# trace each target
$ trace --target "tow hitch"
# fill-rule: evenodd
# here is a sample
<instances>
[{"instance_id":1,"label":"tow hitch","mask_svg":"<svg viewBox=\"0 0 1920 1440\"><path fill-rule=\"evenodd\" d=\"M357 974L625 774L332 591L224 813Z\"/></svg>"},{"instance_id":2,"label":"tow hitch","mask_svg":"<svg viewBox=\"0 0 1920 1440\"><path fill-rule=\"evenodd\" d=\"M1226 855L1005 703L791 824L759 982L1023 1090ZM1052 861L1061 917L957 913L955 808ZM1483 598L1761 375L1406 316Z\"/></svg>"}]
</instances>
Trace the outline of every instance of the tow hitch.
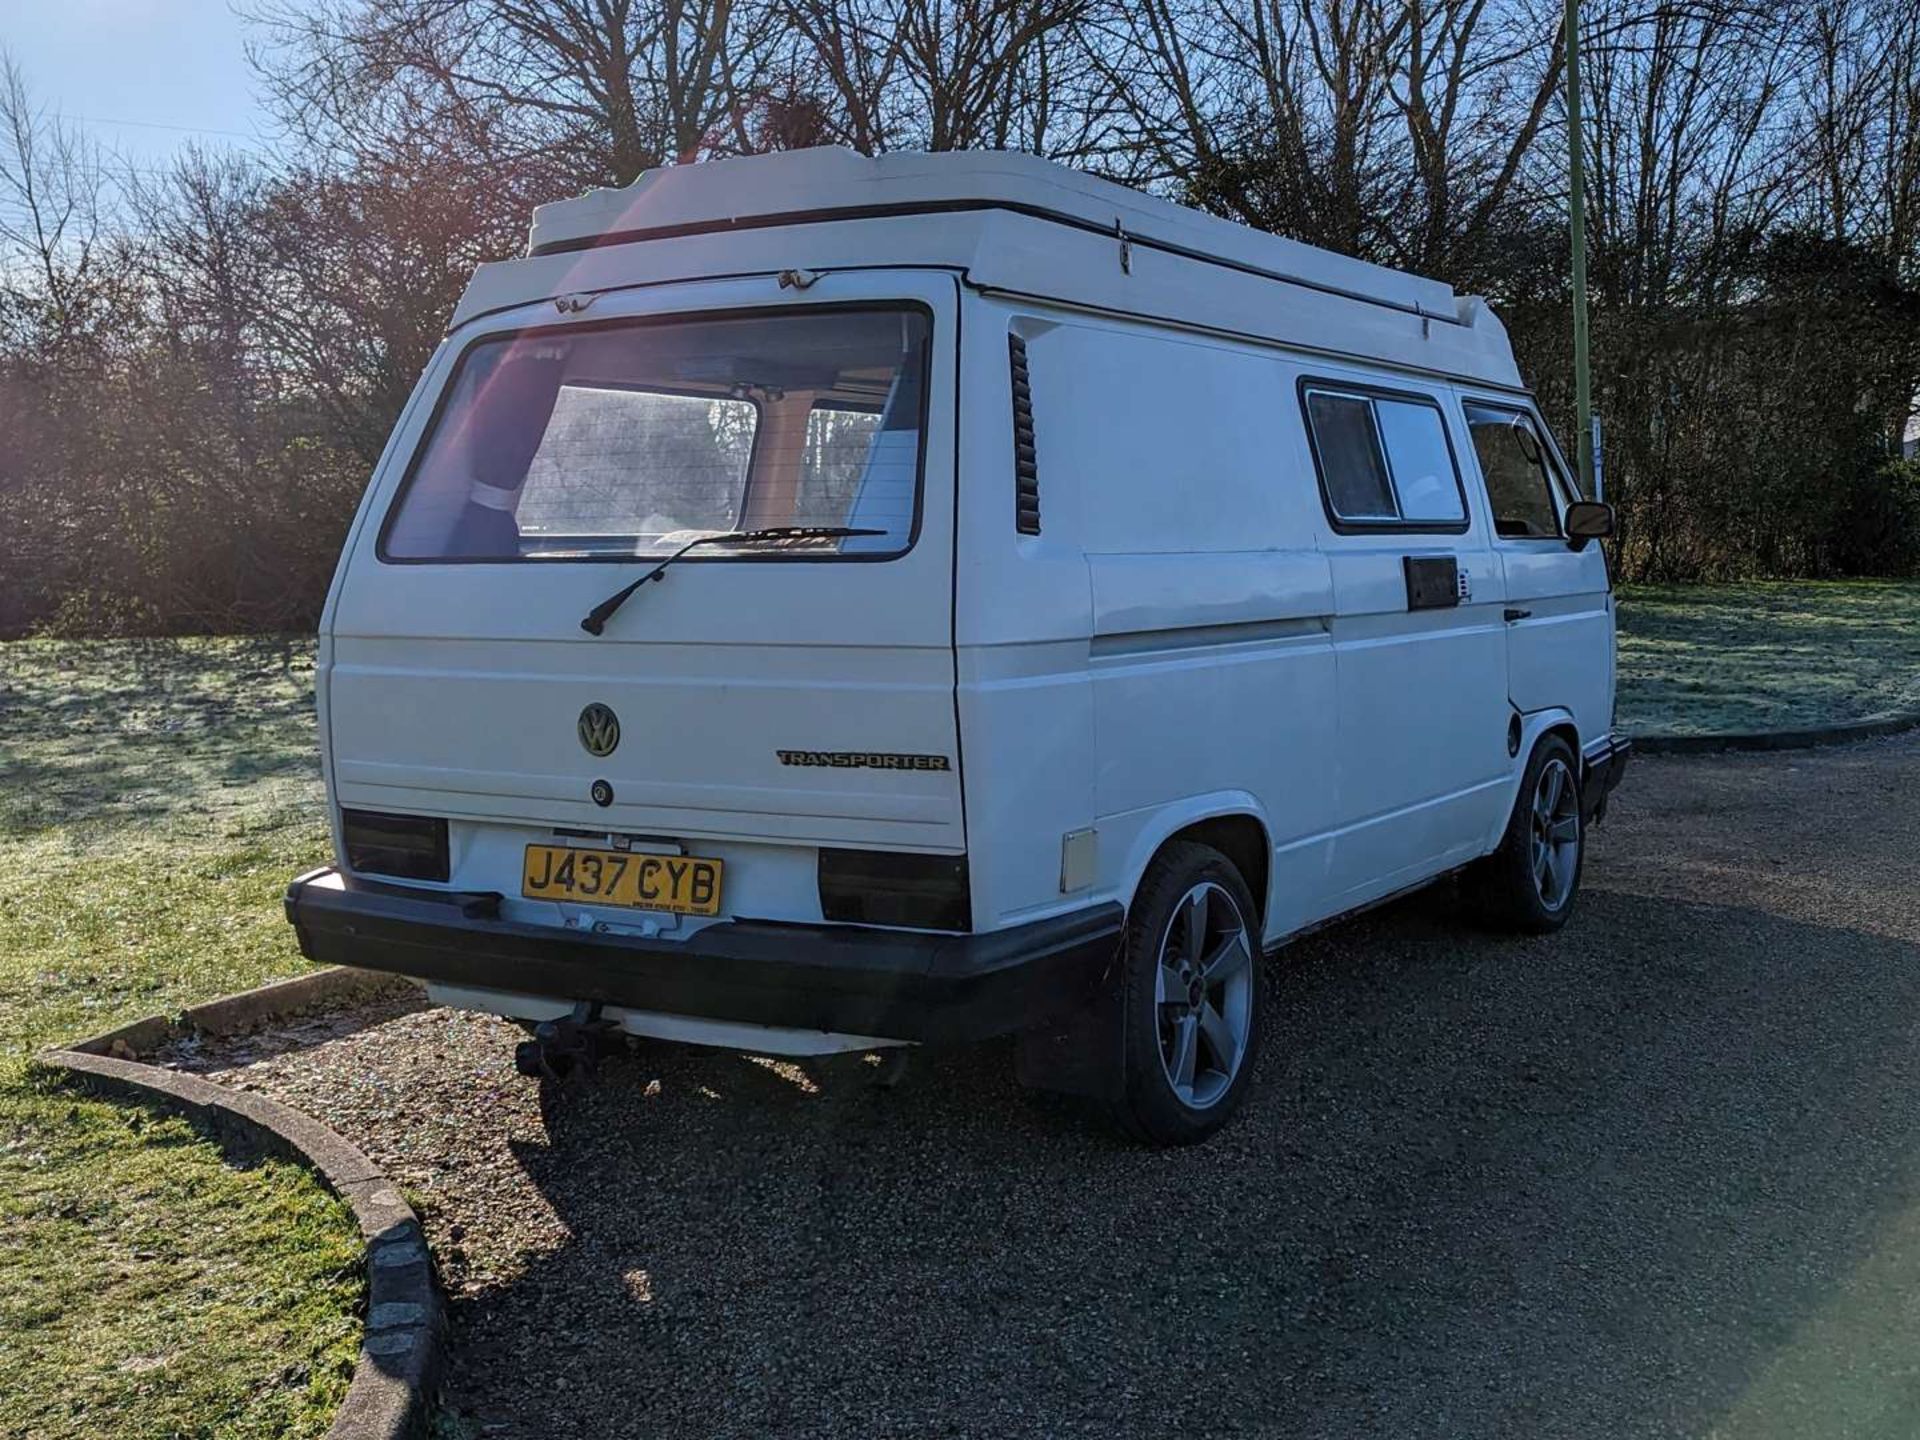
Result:
<instances>
[{"instance_id":1,"label":"tow hitch","mask_svg":"<svg viewBox=\"0 0 1920 1440\"><path fill-rule=\"evenodd\" d=\"M538 1022L531 1039L520 1043L515 1050L515 1069L525 1077L561 1081L594 1071L602 1053L619 1030L613 1022L603 1019L600 1002L578 1002L569 1016Z\"/></svg>"}]
</instances>

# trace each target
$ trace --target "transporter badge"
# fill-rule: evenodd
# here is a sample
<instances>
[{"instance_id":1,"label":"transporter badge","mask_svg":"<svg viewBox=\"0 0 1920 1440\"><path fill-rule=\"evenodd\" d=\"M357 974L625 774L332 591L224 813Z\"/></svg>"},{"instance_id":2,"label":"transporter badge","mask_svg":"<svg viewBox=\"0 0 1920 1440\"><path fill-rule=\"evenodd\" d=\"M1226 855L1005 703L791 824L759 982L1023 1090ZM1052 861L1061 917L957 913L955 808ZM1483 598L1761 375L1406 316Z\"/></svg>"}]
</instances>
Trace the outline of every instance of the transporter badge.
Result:
<instances>
[{"instance_id":1,"label":"transporter badge","mask_svg":"<svg viewBox=\"0 0 1920 1440\"><path fill-rule=\"evenodd\" d=\"M776 749L775 754L781 765L795 767L863 768L895 770L946 771L951 769L949 757L935 754L909 754L886 752L842 751L823 751Z\"/></svg>"},{"instance_id":2,"label":"transporter badge","mask_svg":"<svg viewBox=\"0 0 1920 1440\"><path fill-rule=\"evenodd\" d=\"M577 724L577 731L581 743L590 756L607 757L617 748L620 738L620 725L616 714L606 705L596 702L588 705L581 711Z\"/></svg>"}]
</instances>

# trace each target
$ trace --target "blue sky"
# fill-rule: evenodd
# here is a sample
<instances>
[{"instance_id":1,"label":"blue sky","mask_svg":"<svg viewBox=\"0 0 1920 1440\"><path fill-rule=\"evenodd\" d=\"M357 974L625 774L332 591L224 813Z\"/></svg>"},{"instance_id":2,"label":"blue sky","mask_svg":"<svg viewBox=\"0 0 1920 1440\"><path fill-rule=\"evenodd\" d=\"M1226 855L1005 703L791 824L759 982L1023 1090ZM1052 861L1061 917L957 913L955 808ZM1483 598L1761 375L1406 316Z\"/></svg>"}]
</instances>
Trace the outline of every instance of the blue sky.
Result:
<instances>
[{"instance_id":1,"label":"blue sky","mask_svg":"<svg viewBox=\"0 0 1920 1440\"><path fill-rule=\"evenodd\" d=\"M134 166L160 165L183 144L196 140L212 145L257 146L271 136L270 125L252 96L253 78L243 50L250 27L236 15L228 0L0 0L0 42L22 69L38 103L80 122L105 146Z\"/></svg>"}]
</instances>

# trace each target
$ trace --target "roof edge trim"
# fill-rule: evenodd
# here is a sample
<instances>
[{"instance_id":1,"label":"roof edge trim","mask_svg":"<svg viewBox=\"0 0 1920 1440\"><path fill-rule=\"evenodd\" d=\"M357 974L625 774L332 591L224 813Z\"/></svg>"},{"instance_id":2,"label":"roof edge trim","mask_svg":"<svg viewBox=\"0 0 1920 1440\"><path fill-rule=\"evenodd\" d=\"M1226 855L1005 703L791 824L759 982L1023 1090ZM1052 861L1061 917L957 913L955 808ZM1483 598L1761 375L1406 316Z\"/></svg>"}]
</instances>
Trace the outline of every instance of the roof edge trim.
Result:
<instances>
[{"instance_id":1,"label":"roof edge trim","mask_svg":"<svg viewBox=\"0 0 1920 1440\"><path fill-rule=\"evenodd\" d=\"M1472 328L1459 314L1445 313L1219 255L1124 228L1118 217L1111 228L1062 211L1005 199L987 198L915 201L788 211L606 232L553 241L528 248L527 259L649 241L735 231L849 221L985 211L1010 212L1190 260L1417 317L1422 320Z\"/></svg>"}]
</instances>

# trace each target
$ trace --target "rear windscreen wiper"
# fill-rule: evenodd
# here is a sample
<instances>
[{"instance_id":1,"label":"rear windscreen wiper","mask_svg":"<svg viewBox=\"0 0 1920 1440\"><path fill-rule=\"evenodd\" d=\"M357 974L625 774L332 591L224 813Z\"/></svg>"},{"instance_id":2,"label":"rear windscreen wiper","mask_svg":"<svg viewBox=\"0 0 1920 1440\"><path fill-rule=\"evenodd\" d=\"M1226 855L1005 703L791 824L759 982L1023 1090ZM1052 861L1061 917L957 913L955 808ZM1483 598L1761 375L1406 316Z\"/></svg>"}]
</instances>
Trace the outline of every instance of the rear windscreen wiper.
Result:
<instances>
[{"instance_id":1,"label":"rear windscreen wiper","mask_svg":"<svg viewBox=\"0 0 1920 1440\"><path fill-rule=\"evenodd\" d=\"M595 636L602 634L606 622L633 594L647 583L662 579L668 568L694 548L714 544L745 544L777 540L830 539L885 535L885 530L839 526L782 526L698 536L662 560L651 570L595 606L580 623L583 630Z\"/></svg>"}]
</instances>

